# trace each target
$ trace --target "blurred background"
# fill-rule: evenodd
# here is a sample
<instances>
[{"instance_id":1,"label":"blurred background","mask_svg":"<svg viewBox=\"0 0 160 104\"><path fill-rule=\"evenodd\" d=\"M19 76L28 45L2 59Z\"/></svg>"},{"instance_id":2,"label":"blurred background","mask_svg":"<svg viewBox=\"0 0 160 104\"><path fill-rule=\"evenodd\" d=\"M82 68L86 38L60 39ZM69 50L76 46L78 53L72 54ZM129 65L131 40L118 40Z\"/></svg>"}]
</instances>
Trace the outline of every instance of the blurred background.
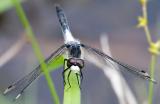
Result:
<instances>
[{"instance_id":1,"label":"blurred background","mask_svg":"<svg viewBox=\"0 0 160 104\"><path fill-rule=\"evenodd\" d=\"M100 36L104 33L108 35L110 48L112 53L113 57L122 61L122 62L142 68L149 72L150 56L148 49L148 45L144 31L141 29L135 28L138 22L136 18L142 14L141 6L138 0L71 0L26 0L22 2L26 14L29 20L33 30L40 45L42 51L45 57L49 56L53 52L60 46L63 44L63 37L57 17L54 5L55 3L59 3L64 9L68 19L71 31L75 37L81 40L81 42L91 46L95 48L101 49L100 42ZM83 71L84 75L84 79L82 83L82 104L118 104L117 98L109 82L104 75L104 73L92 64L87 62ZM33 52L32 48L30 44L25 44L18 54L4 65L0 69L0 91L1 93L12 83L18 80L34 69L38 64L38 62ZM13 7L0 12L0 56L4 54L13 45L22 38L22 35L24 35L24 30L17 16L14 8ZM26 89L24 94L19 101L28 104L52 104L49 90L45 79L43 75L35 81ZM160 36L160 30L158 29L160 25L160 13L157 11L160 11L160 0L149 0L148 11L149 25L152 36L152 39L156 41ZM128 73L124 73L125 78L132 90L139 104L142 104L147 98L148 91L146 86L148 86L148 81L140 80L133 75ZM60 69L55 71L51 73L53 79L59 96L61 101L63 101L63 80L61 74L63 70L61 67ZM158 104L160 101L159 97L160 97L159 83L154 86L155 89L153 99L153 104ZM159 82L160 77L160 73L159 68L160 60L158 59L157 67L156 68L155 79ZM0 4L2 3L0 0Z\"/></svg>"}]
</instances>

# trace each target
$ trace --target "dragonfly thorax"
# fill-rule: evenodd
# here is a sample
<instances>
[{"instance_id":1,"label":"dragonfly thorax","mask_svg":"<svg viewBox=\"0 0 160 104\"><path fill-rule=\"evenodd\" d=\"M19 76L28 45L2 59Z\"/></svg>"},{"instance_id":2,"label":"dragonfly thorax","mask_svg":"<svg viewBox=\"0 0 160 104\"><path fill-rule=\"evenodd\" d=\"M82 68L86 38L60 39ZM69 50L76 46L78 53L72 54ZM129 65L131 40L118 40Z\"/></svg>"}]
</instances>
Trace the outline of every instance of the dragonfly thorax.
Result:
<instances>
[{"instance_id":1,"label":"dragonfly thorax","mask_svg":"<svg viewBox=\"0 0 160 104\"><path fill-rule=\"evenodd\" d=\"M78 58L82 57L81 56L81 49L80 44L76 44L78 43L74 44L76 43L72 44L67 44L68 51L69 55L69 57Z\"/></svg>"}]
</instances>

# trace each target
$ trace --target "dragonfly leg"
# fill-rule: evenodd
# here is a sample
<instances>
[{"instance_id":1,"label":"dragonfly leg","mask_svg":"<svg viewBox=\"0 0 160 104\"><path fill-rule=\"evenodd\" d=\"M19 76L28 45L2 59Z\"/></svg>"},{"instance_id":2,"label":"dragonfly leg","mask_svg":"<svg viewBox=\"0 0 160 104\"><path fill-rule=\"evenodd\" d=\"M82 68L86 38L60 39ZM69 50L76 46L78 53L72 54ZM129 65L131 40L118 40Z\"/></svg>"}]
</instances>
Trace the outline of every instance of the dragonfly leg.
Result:
<instances>
[{"instance_id":1,"label":"dragonfly leg","mask_svg":"<svg viewBox=\"0 0 160 104\"><path fill-rule=\"evenodd\" d=\"M83 79L83 75L82 70L80 70L80 74L81 82L82 84Z\"/></svg>"},{"instance_id":2,"label":"dragonfly leg","mask_svg":"<svg viewBox=\"0 0 160 104\"><path fill-rule=\"evenodd\" d=\"M81 89L80 82L78 76L79 78L80 74L76 73L76 76L79 88Z\"/></svg>"},{"instance_id":3,"label":"dragonfly leg","mask_svg":"<svg viewBox=\"0 0 160 104\"><path fill-rule=\"evenodd\" d=\"M63 70L62 74L63 78L64 86L66 85L65 76L65 72L70 68L65 68L67 69Z\"/></svg>"},{"instance_id":4,"label":"dragonfly leg","mask_svg":"<svg viewBox=\"0 0 160 104\"><path fill-rule=\"evenodd\" d=\"M71 88L71 85L69 79L71 73L71 69L68 74L67 79L69 86L69 88L67 89Z\"/></svg>"},{"instance_id":5,"label":"dragonfly leg","mask_svg":"<svg viewBox=\"0 0 160 104\"><path fill-rule=\"evenodd\" d=\"M65 76L65 72L70 68L66 68L65 70L65 63L67 60L68 59L64 59L63 69L64 69L62 73L63 78L64 86L66 85Z\"/></svg>"}]
</instances>

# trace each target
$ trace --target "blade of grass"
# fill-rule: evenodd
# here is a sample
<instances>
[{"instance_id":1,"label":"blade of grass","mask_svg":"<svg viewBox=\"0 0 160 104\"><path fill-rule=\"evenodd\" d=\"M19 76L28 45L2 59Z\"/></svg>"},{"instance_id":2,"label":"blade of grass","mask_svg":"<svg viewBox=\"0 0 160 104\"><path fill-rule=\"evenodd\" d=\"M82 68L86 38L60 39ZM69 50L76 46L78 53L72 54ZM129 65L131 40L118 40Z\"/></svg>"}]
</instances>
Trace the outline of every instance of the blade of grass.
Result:
<instances>
[{"instance_id":1,"label":"blade of grass","mask_svg":"<svg viewBox=\"0 0 160 104\"><path fill-rule=\"evenodd\" d=\"M49 65L47 66L49 71L50 72L57 69L63 65L64 57L62 54L61 56L57 58L53 61L52 61L46 65Z\"/></svg>"},{"instance_id":2,"label":"blade of grass","mask_svg":"<svg viewBox=\"0 0 160 104\"><path fill-rule=\"evenodd\" d=\"M13 3L16 9L17 14L21 22L25 29L27 35L30 41L34 52L39 62L40 64L41 62L41 68L43 71L49 87L51 95L53 100L56 104L60 104L59 98L56 92L52 79L47 69L47 65L44 62L44 58L41 52L37 41L35 37L31 27L28 20L27 19L27 18L19 1L17 0L12 0Z\"/></svg>"},{"instance_id":3,"label":"blade of grass","mask_svg":"<svg viewBox=\"0 0 160 104\"><path fill-rule=\"evenodd\" d=\"M68 80L67 82L68 78L67 80L68 76L68 73L70 72L66 72L65 74L65 78L66 84L64 87L64 95L63 104L80 104L81 102L81 95L79 86L77 80L75 73L72 72L69 78L69 80L71 87L69 85Z\"/></svg>"},{"instance_id":4,"label":"blade of grass","mask_svg":"<svg viewBox=\"0 0 160 104\"><path fill-rule=\"evenodd\" d=\"M154 55L152 55L151 58L150 71L151 77L154 77L154 73L155 69L154 71L156 62L157 61L157 57ZM153 83L151 81L149 84L149 91L148 100L148 104L152 104L153 100Z\"/></svg>"},{"instance_id":5,"label":"blade of grass","mask_svg":"<svg viewBox=\"0 0 160 104\"><path fill-rule=\"evenodd\" d=\"M12 1L10 0L0 0L0 14L6 11L12 7L13 7ZM20 2L25 0L19 0Z\"/></svg>"}]
</instances>

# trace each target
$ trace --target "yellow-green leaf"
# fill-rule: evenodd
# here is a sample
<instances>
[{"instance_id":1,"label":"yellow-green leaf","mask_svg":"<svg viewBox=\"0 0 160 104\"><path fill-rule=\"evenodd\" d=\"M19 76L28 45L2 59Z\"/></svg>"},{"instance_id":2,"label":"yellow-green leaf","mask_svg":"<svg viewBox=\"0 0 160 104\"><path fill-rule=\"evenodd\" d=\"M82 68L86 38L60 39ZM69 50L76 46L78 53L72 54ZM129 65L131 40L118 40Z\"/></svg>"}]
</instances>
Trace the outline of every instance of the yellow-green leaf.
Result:
<instances>
[{"instance_id":1,"label":"yellow-green leaf","mask_svg":"<svg viewBox=\"0 0 160 104\"><path fill-rule=\"evenodd\" d=\"M52 60L49 64L48 62L48 70L51 71L52 71L59 68L59 67L63 66L64 56L62 55L58 57L53 61Z\"/></svg>"},{"instance_id":2,"label":"yellow-green leaf","mask_svg":"<svg viewBox=\"0 0 160 104\"><path fill-rule=\"evenodd\" d=\"M0 13L2 13L8 10L12 7L13 7L13 4L11 0L0 0ZM22 1L24 0L20 0L18 1Z\"/></svg>"}]
</instances>

